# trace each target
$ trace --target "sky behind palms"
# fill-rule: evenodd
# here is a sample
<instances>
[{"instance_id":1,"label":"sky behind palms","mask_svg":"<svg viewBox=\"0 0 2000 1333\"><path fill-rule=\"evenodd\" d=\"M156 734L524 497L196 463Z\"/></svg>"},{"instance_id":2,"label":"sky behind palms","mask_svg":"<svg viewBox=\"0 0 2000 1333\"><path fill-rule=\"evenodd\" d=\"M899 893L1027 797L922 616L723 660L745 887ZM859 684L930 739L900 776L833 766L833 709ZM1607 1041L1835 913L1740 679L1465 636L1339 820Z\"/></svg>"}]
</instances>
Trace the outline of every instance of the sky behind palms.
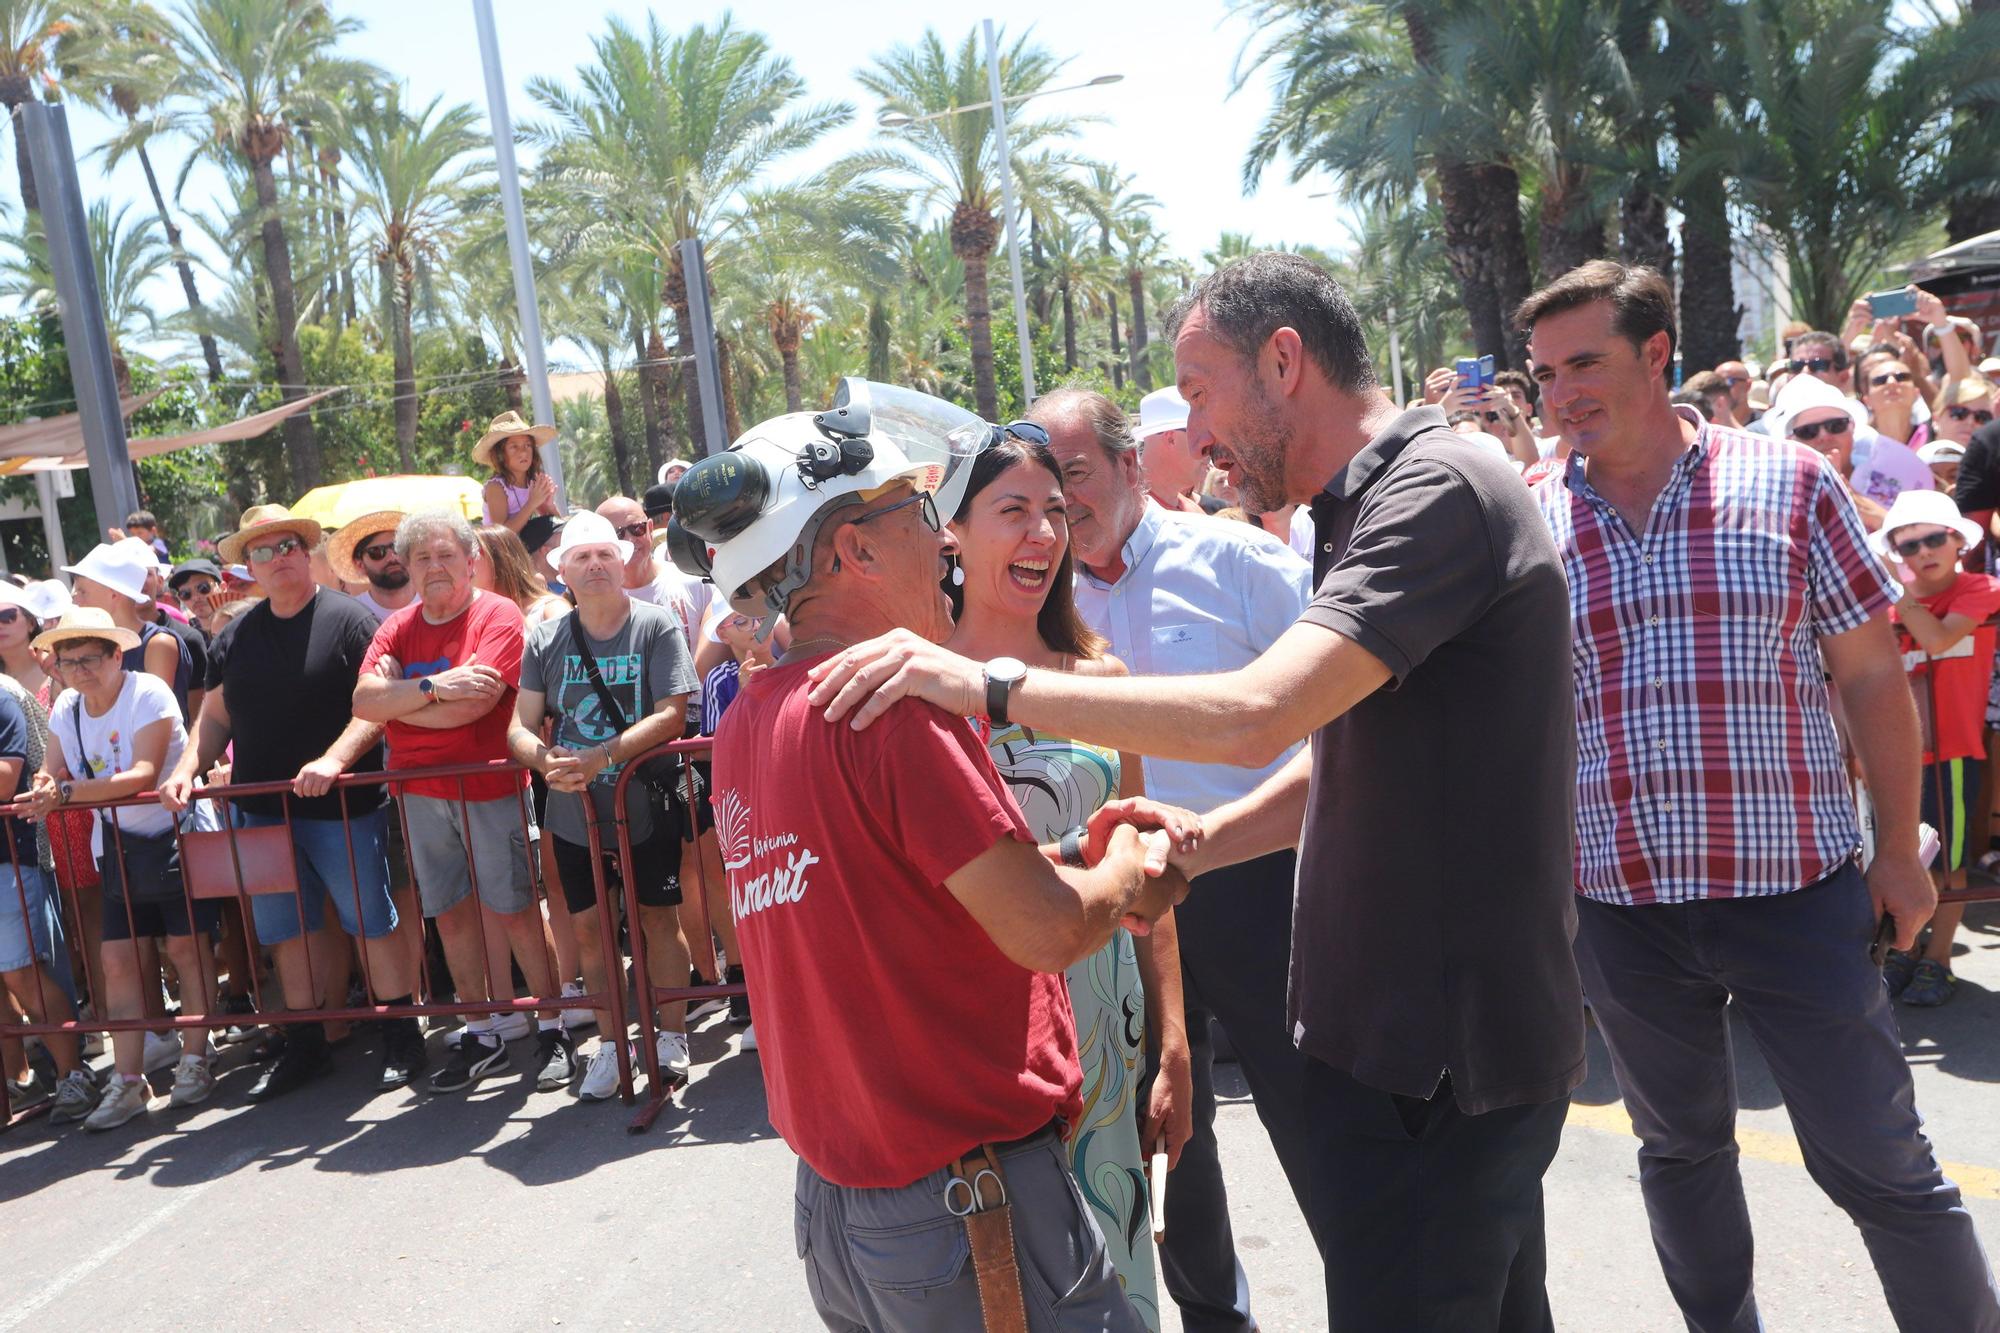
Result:
<instances>
[{"instance_id":1,"label":"sky behind palms","mask_svg":"<svg viewBox=\"0 0 2000 1333\"><path fill-rule=\"evenodd\" d=\"M863 7L812 0L750 0L733 8L739 24L764 32L806 80L810 98L854 103L855 120L776 173L779 181L802 175L874 140L876 104L852 77L876 53L918 37L929 24L951 45L990 14L1012 33L1031 26L1036 40L1070 61L1059 84L1080 83L1105 73L1124 74L1122 83L1054 95L1044 104L1051 113L1100 116L1074 141L1076 150L1135 176L1134 188L1161 201L1156 217L1178 254L1196 263L1223 230L1251 233L1260 242L1310 243L1339 250L1346 240L1336 199L1309 196L1328 187L1319 179L1293 186L1274 170L1254 197L1242 195L1242 156L1269 101L1262 75L1232 97L1232 71L1250 27L1221 0L1115 0L1107 5L1018 0L1001 11L966 4L880 0ZM366 25L341 48L408 82L410 104L420 106L435 94L474 105L484 126L486 104L471 8L467 0L332 0L333 9ZM538 114L524 88L535 74L570 80L611 14L642 25L647 6L634 0L571 0L555 7L536 0L495 0L501 55L516 126ZM80 169L86 199L107 193L150 216L137 163L128 161L106 178L100 160L86 157ZM71 103L72 138L83 153L109 136L109 122ZM653 7L670 29L719 16L723 8ZM169 272L147 293L162 315L182 308L178 283ZM155 155L168 189L186 149L178 143L162 143ZM185 188L189 204L205 204L220 178L198 169ZM18 200L8 179L5 204L18 215ZM1004 266L995 271L996 295L1004 291Z\"/></svg>"}]
</instances>

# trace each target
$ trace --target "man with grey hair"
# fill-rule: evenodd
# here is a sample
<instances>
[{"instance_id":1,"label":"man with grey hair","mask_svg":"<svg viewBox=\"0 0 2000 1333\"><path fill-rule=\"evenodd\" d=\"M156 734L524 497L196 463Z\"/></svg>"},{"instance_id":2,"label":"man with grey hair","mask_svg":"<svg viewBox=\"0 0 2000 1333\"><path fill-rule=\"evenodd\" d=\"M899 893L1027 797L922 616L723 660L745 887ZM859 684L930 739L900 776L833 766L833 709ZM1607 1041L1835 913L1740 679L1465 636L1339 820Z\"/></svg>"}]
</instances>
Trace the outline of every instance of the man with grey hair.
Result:
<instances>
[{"instance_id":1,"label":"man with grey hair","mask_svg":"<svg viewBox=\"0 0 2000 1333\"><path fill-rule=\"evenodd\" d=\"M1163 508L1155 449L1186 455L1186 405L1174 389L1159 390L1144 399L1140 425L1146 456L1143 471L1122 411L1102 392L1060 388L1038 399L1028 418L1045 429L1062 472L1079 613L1134 673L1179 674L1233 670L1251 663L1289 629L1310 599L1311 569L1305 560L1251 526ZM1192 1085L1192 1132L1173 1167L1173 1222L1159 1248L1164 1282L1188 1330L1253 1329L1247 1278L1237 1257L1214 1129L1211 1018L1227 1035L1296 1198L1306 1200L1310 1145L1303 1122L1304 1058L1290 1042L1285 1015L1295 854L1287 848L1203 875L1182 910L1181 968L1187 1032L1185 1043L1160 1043L1148 1056L1155 1084L1181 1060ZM1155 801L1206 811L1246 796L1293 756L1291 750L1260 767L1145 759L1145 790ZM1143 1126L1148 1146L1155 1138L1150 1106ZM1169 495L1180 495L1183 472L1167 483ZM1193 457L1196 474L1207 471L1206 459Z\"/></svg>"},{"instance_id":2,"label":"man with grey hair","mask_svg":"<svg viewBox=\"0 0 2000 1333\"><path fill-rule=\"evenodd\" d=\"M418 600L383 621L369 648L353 697L354 717L386 726L390 772L505 760L524 643L523 615L513 600L475 587L471 571L481 549L470 523L453 512L409 514L397 527L395 547L418 590ZM507 960L510 950L536 996L556 996L544 920L535 899L522 774L513 770L443 778L418 778L394 784L403 804L423 915L434 919L461 1002L481 1001L512 993ZM508 1055L490 1014L471 1018L452 1059L429 1080L433 1091L455 1091L509 1067ZM543 1090L567 1086L574 1072L574 1048L553 1009L541 1018L536 1066Z\"/></svg>"}]
</instances>

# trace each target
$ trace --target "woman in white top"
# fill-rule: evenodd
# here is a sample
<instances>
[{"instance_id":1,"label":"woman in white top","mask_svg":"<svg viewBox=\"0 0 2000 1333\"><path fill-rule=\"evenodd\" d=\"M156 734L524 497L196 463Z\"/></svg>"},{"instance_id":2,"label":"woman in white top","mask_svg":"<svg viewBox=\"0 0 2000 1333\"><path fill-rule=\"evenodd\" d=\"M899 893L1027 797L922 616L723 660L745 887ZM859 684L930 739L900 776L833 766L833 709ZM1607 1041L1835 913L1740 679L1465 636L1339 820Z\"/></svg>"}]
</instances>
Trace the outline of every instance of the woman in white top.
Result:
<instances>
[{"instance_id":1,"label":"woman in white top","mask_svg":"<svg viewBox=\"0 0 2000 1333\"><path fill-rule=\"evenodd\" d=\"M54 702L44 763L25 802L30 815L38 819L65 804L125 799L152 790L179 760L187 738L172 687L151 674L125 670L122 655L138 645L138 636L99 608L78 607L33 640L36 648L53 654L67 688ZM213 936L218 913L215 901L200 902L191 917L179 881L173 816L155 802L96 812L91 844L103 882L102 1007L109 1018L139 1018L146 1013L138 941L162 935L181 981L183 1012L205 1014L214 1007L215 979L211 949L195 935ZM147 1110L148 1095L143 1079L144 1031L134 1029L113 1034L116 1076L84 1126L93 1130L110 1129ZM213 1089L206 1028L189 1028L175 1075L171 1102L177 1106L203 1101Z\"/></svg>"}]
</instances>

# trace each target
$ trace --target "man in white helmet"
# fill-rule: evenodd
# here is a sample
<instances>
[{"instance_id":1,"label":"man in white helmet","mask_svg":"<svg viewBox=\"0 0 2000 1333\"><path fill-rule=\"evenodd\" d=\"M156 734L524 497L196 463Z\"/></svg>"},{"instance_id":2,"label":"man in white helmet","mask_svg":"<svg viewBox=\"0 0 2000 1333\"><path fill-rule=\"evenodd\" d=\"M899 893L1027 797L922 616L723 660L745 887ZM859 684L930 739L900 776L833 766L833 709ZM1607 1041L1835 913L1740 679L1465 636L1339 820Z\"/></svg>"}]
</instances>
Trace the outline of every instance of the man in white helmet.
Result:
<instances>
[{"instance_id":1,"label":"man in white helmet","mask_svg":"<svg viewBox=\"0 0 2000 1333\"><path fill-rule=\"evenodd\" d=\"M850 380L834 410L776 417L690 470L677 489L670 545L683 568L704 570L740 610L789 614L792 645L776 665L750 678L717 729L714 804L758 1029L771 1121L798 1154L797 1227L815 1306L829 1328L911 1331L980 1328L1140 1330L1073 1182L1060 1136L1081 1117L1080 1074L1062 969L1101 946L1121 923L1141 931L1185 889L1161 870L1170 836L1104 820L1037 849L984 745L963 717L912 701L864 732L830 724L806 702L807 669L832 651L897 626L941 640L952 623L941 583L955 547L939 516L953 507L990 428L962 410L912 392Z\"/></svg>"}]
</instances>

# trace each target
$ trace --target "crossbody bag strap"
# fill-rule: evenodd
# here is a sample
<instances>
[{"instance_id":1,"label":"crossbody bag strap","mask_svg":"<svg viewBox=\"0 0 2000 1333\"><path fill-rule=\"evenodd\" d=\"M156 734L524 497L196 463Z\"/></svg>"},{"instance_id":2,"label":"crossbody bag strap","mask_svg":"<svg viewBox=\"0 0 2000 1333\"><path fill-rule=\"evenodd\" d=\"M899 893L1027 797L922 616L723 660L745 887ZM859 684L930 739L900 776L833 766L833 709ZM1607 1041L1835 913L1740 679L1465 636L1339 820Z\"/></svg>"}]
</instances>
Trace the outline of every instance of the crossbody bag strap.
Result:
<instances>
[{"instance_id":1,"label":"crossbody bag strap","mask_svg":"<svg viewBox=\"0 0 2000 1333\"><path fill-rule=\"evenodd\" d=\"M579 655L584 673L596 694L602 708L614 722L618 732L622 733L631 725L613 694L603 680L595 659L588 647L578 623L580 612L572 611L564 620L572 644Z\"/></svg>"}]
</instances>

